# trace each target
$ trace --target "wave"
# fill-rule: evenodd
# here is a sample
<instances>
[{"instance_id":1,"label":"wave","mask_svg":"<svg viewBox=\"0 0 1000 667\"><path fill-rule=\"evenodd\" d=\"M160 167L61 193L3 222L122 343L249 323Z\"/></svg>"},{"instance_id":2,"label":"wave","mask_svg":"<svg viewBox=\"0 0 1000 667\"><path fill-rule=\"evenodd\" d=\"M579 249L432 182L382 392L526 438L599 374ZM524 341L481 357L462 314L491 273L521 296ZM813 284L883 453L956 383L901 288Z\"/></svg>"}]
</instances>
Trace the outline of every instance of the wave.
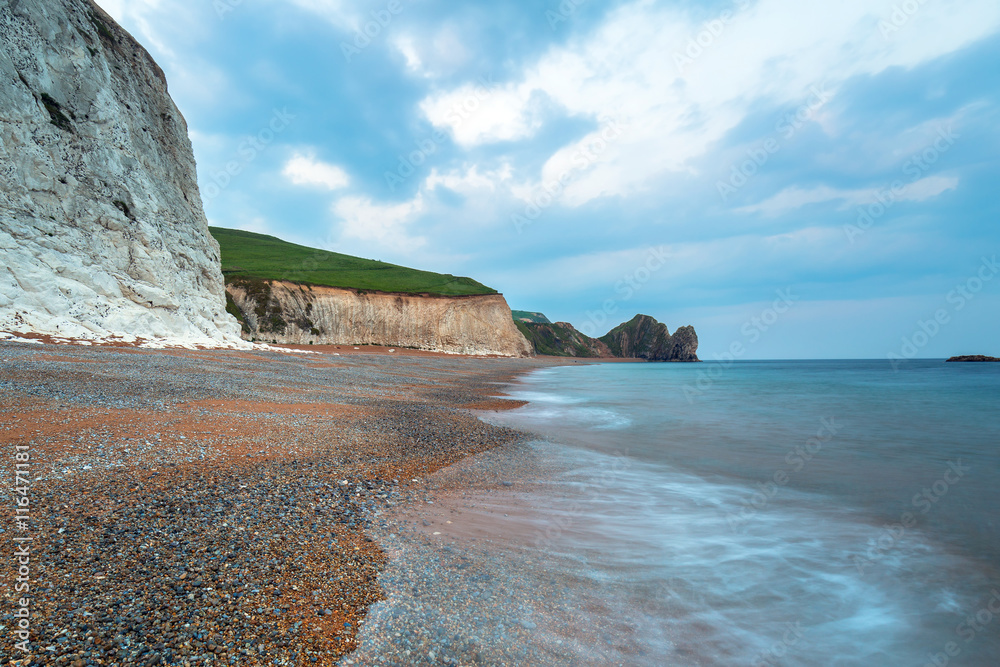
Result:
<instances>
[{"instance_id":1,"label":"wave","mask_svg":"<svg viewBox=\"0 0 1000 667\"><path fill-rule=\"evenodd\" d=\"M947 615L975 603L975 585L958 590L947 583L969 579L971 563L913 531L869 566L859 569L856 558L869 552L869 542L881 529L862 513L827 505L828 498L796 492L737 527L732 520L750 490L745 487L707 481L689 474L618 457L545 443L537 445L537 456L556 457L571 468L535 488L507 513L529 510L525 523L531 529L517 540L521 550L532 552L540 570L570 572L576 583L571 594L583 607L594 610L551 637L552 644L566 643L609 613L632 628L629 649L618 658L633 664L682 664L685 657L698 664L758 664L815 665L920 664L923 654L951 640ZM574 657L586 664L599 664L585 654Z\"/></svg>"}]
</instances>

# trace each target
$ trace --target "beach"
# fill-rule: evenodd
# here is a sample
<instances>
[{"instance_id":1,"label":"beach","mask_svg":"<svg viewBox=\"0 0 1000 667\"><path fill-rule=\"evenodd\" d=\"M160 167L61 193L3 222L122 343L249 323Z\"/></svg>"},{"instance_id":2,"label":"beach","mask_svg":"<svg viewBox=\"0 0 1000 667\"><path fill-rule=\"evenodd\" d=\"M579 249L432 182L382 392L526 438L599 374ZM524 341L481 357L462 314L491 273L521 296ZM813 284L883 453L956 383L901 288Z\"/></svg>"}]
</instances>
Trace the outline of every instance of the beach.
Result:
<instances>
[{"instance_id":1,"label":"beach","mask_svg":"<svg viewBox=\"0 0 1000 667\"><path fill-rule=\"evenodd\" d=\"M429 475L464 458L522 439L517 431L480 422L478 412L524 405L498 397L500 386L520 373L555 362L457 357L400 350L327 350L318 354L231 351L141 350L135 348L8 343L0 346L0 437L5 445L0 471L25 501L10 505L1 536L8 547L25 550L23 570L12 557L0 562L2 580L29 586L20 593L5 585L1 664L105 665L138 664L332 665L353 648L367 608L382 597L377 579L387 565L386 554L369 532L389 526L386 517L395 509L431 501ZM14 648L20 596L29 596L30 655Z\"/></svg>"},{"instance_id":2,"label":"beach","mask_svg":"<svg viewBox=\"0 0 1000 667\"><path fill-rule=\"evenodd\" d=\"M7 344L0 347L2 472L17 484L2 538L11 549L23 548L27 566L6 558L0 576L30 585L28 606L5 587L1 665L568 665L589 666L930 664L957 651L962 664L987 667L1000 647L996 626L998 538L996 424L985 417L1000 391L1000 377L989 366L917 361L898 374L881 362L748 362L741 364L592 364L576 360L472 358L393 349L324 349L318 354ZM12 649L21 607L30 626L32 658Z\"/></svg>"}]
</instances>

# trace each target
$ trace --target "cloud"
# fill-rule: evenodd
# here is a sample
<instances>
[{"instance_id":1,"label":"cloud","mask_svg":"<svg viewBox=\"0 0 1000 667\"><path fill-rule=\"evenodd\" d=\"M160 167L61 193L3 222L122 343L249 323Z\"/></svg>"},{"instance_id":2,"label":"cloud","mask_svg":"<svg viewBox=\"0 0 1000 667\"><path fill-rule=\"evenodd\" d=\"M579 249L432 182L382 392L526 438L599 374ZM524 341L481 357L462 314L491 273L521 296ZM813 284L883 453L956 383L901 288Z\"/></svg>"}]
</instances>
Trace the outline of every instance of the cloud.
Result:
<instances>
[{"instance_id":1,"label":"cloud","mask_svg":"<svg viewBox=\"0 0 1000 667\"><path fill-rule=\"evenodd\" d=\"M449 130L455 142L466 148L472 148L480 144L523 139L533 136L542 124L540 118L532 115L530 105L531 91L526 91L523 86L496 86L486 79L466 84L450 92L425 98L419 105L424 115L437 127Z\"/></svg>"},{"instance_id":2,"label":"cloud","mask_svg":"<svg viewBox=\"0 0 1000 667\"><path fill-rule=\"evenodd\" d=\"M705 19L675 7L660 7L644 0L620 8L591 34L552 49L482 101L481 108L469 118L453 112L468 100L474 88L468 84L428 95L420 108L431 123L450 132L459 145L468 148L499 142L537 138L552 104L569 117L593 120L596 126L611 118L631 128L595 159L573 173L574 186L564 189L562 202L576 207L600 196L626 195L649 187L666 174L686 172L692 160L705 154L763 103L776 106L800 103L810 94L810 86L825 83L833 94L850 77L876 74L892 67L911 68L968 45L995 32L1000 24L1000 6L993 0L944 1L924 4L895 31L880 30L880 20L892 20L894 0L858 0L821 4L784 0L735 3L732 16ZM544 166L540 181L558 179L581 146L576 142L555 151Z\"/></svg>"},{"instance_id":3,"label":"cloud","mask_svg":"<svg viewBox=\"0 0 1000 667\"><path fill-rule=\"evenodd\" d=\"M854 313L851 299L951 289L955 261L997 244L988 168L996 144L995 39L1000 13L996 0L937 0L906 5L920 8L887 31L879 28L902 0L794 3L790 0L737 0L714 3L624 0L591 7L550 33L542 13L512 11L509 4L454 6L402 2L406 10L375 38L362 63L344 68L339 46L386 6L386 0L233 0L234 11L221 20L212 4L173 0L97 0L151 51L167 73L172 94L189 122L204 186L236 154L239 143L259 129L275 104L288 104L303 121L257 159L219 198L206 202L213 223L271 233L302 243L444 272L466 273L509 294L512 303L581 323L608 298L620 298L616 285L645 264L649 245L668 244L669 259L622 308L622 319L638 311L698 327L708 351L728 345L727 325L738 325L778 288L797 284L806 299L844 298L844 308L831 313L818 306L809 328L769 339L753 356L787 353L882 355L881 343L843 333L871 326L868 310ZM814 85L830 95L726 210L721 210L713 183L775 131L773 123L811 99ZM406 201L394 199L374 176L428 133L425 120L450 135L409 180ZM898 218L852 246L840 225L856 220L855 206L872 204L895 177L904 181ZM962 136L954 151L912 180L902 169L952 123ZM555 203L523 230L510 222L548 189ZM875 328L905 334L916 317L898 309ZM975 329L982 345L988 344L986 323ZM736 11L719 25L725 6Z\"/></svg>"},{"instance_id":4,"label":"cloud","mask_svg":"<svg viewBox=\"0 0 1000 667\"><path fill-rule=\"evenodd\" d=\"M830 202L839 202L838 210L842 210L855 206L875 203L888 196L885 191L889 188L873 188L846 190L822 186L811 188L801 188L797 186L792 186L783 190L776 195L760 203L740 208L736 212L749 213L760 213L765 215L774 216L809 205ZM892 201L913 201L920 202L939 196L945 192L957 189L959 182L958 177L935 175L908 184L891 193Z\"/></svg>"},{"instance_id":5,"label":"cloud","mask_svg":"<svg viewBox=\"0 0 1000 667\"><path fill-rule=\"evenodd\" d=\"M418 33L410 33L393 40L393 46L406 58L407 68L410 72L429 78L450 75L467 62L470 55L469 49L465 45L460 31L456 26L448 24L439 28L434 33L423 36Z\"/></svg>"},{"instance_id":6,"label":"cloud","mask_svg":"<svg viewBox=\"0 0 1000 667\"><path fill-rule=\"evenodd\" d=\"M423 188L427 191L432 191L439 187L444 187L458 194L466 196L484 192L495 193L499 191L503 185L509 185L512 178L512 166L507 162L496 170L480 172L478 165L474 165L463 170L452 170L442 174L435 167L425 181Z\"/></svg>"},{"instance_id":7,"label":"cloud","mask_svg":"<svg viewBox=\"0 0 1000 667\"><path fill-rule=\"evenodd\" d=\"M428 243L425 238L410 235L408 227L424 210L424 202L422 196L418 196L411 201L389 205L374 203L370 198L352 196L339 199L333 206L334 215L341 220L340 229L342 238L370 243L382 249L405 254L409 254Z\"/></svg>"},{"instance_id":8,"label":"cloud","mask_svg":"<svg viewBox=\"0 0 1000 667\"><path fill-rule=\"evenodd\" d=\"M283 170L283 175L296 185L309 186L318 186L331 191L341 189L349 185L350 179L347 173L340 167L317 160L314 156L297 153L287 162Z\"/></svg>"},{"instance_id":9,"label":"cloud","mask_svg":"<svg viewBox=\"0 0 1000 667\"><path fill-rule=\"evenodd\" d=\"M401 37L394 42L394 45L397 49L405 58L407 67L411 72L420 72L423 66L423 62L415 45L413 37Z\"/></svg>"}]
</instances>

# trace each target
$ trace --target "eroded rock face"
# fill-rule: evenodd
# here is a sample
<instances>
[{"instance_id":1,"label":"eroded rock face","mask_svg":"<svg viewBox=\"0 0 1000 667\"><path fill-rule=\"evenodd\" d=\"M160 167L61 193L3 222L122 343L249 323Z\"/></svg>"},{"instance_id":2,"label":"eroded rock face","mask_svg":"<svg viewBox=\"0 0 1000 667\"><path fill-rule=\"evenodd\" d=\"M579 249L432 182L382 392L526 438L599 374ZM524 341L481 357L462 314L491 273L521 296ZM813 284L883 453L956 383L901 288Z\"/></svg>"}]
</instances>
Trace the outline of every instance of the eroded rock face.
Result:
<instances>
[{"instance_id":1,"label":"eroded rock face","mask_svg":"<svg viewBox=\"0 0 1000 667\"><path fill-rule=\"evenodd\" d=\"M672 336L665 325L648 316L638 315L632 320L620 325L599 339L591 338L577 331L571 324L563 322L544 324L520 321L515 324L530 342L537 354L566 357L643 359L649 361L697 361L698 338L693 326L680 327Z\"/></svg>"},{"instance_id":2,"label":"eroded rock face","mask_svg":"<svg viewBox=\"0 0 1000 667\"><path fill-rule=\"evenodd\" d=\"M355 345L377 345L403 347L470 355L531 356L531 346L514 324L509 306L501 294L458 297L419 296L357 291L337 288L255 280L238 280L229 285L228 292L243 317L246 337L261 341L294 344Z\"/></svg>"},{"instance_id":3,"label":"eroded rock face","mask_svg":"<svg viewBox=\"0 0 1000 667\"><path fill-rule=\"evenodd\" d=\"M163 72L134 39L90 0L0 0L0 331L41 333L74 338L134 337L210 345L242 344L237 323L226 312L218 245L209 233L196 180L195 164L185 121L169 97Z\"/></svg>"},{"instance_id":4,"label":"eroded rock face","mask_svg":"<svg viewBox=\"0 0 1000 667\"><path fill-rule=\"evenodd\" d=\"M606 343L616 357L644 359L651 361L673 361L692 362L697 361L698 338L694 328L690 326L680 327L672 336L665 325L646 315L636 315L633 319L616 327L599 339Z\"/></svg>"},{"instance_id":5,"label":"eroded rock face","mask_svg":"<svg viewBox=\"0 0 1000 667\"><path fill-rule=\"evenodd\" d=\"M697 354L699 343L698 337L693 326L685 326L677 329L671 337L671 346L666 360L671 361L686 361L688 362L699 361Z\"/></svg>"}]
</instances>

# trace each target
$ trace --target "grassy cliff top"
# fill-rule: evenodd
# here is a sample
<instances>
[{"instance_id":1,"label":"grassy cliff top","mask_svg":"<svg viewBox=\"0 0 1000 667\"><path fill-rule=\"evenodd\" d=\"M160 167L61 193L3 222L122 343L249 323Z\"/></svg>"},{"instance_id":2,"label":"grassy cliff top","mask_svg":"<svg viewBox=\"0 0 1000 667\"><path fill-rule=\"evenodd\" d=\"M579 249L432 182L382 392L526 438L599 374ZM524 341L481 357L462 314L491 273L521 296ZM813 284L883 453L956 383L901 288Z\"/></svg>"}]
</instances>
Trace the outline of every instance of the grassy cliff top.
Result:
<instances>
[{"instance_id":1,"label":"grassy cliff top","mask_svg":"<svg viewBox=\"0 0 1000 667\"><path fill-rule=\"evenodd\" d=\"M210 231L220 244L222 269L227 281L240 277L267 280L281 280L314 285L389 292L455 296L496 294L496 291L469 278L417 270L377 261L296 245L271 236L238 230L211 227Z\"/></svg>"}]
</instances>

